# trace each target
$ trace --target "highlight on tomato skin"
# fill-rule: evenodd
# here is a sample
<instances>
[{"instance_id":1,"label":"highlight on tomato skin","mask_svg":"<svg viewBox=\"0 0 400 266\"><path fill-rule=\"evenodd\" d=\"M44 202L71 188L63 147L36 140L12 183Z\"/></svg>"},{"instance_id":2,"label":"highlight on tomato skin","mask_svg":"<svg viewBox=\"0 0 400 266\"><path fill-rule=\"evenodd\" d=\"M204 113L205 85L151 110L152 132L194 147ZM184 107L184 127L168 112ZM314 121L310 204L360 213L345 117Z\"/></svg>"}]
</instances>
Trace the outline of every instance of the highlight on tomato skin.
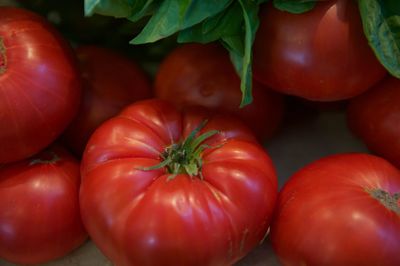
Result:
<instances>
[{"instance_id":1,"label":"highlight on tomato skin","mask_svg":"<svg viewBox=\"0 0 400 266\"><path fill-rule=\"evenodd\" d=\"M273 7L271 3L265 4L260 10L260 26L257 33L254 45L253 68L255 79L276 91L316 101L334 101L348 99L363 93L382 79L386 75L386 71L374 54L364 34L358 7L356 1L342 0L332 0L330 1L318 2L312 10L301 14L291 14L287 12L280 11Z\"/></svg>"},{"instance_id":2,"label":"highlight on tomato skin","mask_svg":"<svg viewBox=\"0 0 400 266\"><path fill-rule=\"evenodd\" d=\"M19 8L5 7L0 7L0 56L1 60L0 81L0 163L7 163L20 160L33 155L46 147L58 137L77 113L81 90L81 80L77 68L76 59L69 45L57 31L43 18L30 11Z\"/></svg>"},{"instance_id":3,"label":"highlight on tomato skin","mask_svg":"<svg viewBox=\"0 0 400 266\"><path fill-rule=\"evenodd\" d=\"M328 266L341 265L378 265L393 266L400 265L400 257L398 253L400 245L400 170L384 159L370 154L350 153L333 155L315 161L301 169L290 178L279 193L271 228L270 238L272 246L282 265L306 265L315 266L324 265Z\"/></svg>"},{"instance_id":4,"label":"highlight on tomato skin","mask_svg":"<svg viewBox=\"0 0 400 266\"><path fill-rule=\"evenodd\" d=\"M261 141L271 138L279 129L283 120L284 110L284 101L283 96L270 90L258 82L254 81L253 88L253 101L250 105L240 108L242 94L240 90L240 80L232 64L226 51L215 43L210 44L188 44L182 45L174 50L162 61L155 78L155 95L159 98L170 101L177 107L182 108L193 105L203 106L217 111L229 112L243 120L253 131Z\"/></svg>"},{"instance_id":5,"label":"highlight on tomato skin","mask_svg":"<svg viewBox=\"0 0 400 266\"><path fill-rule=\"evenodd\" d=\"M153 93L149 78L141 68L131 59L125 57L121 54L109 49L91 45L79 46L76 50L76 54L79 60L80 69L84 84L81 104L77 115L67 128L62 137L62 141L80 158L90 136L93 132L101 123L115 115L127 105L137 101L152 97Z\"/></svg>"},{"instance_id":6,"label":"highlight on tomato skin","mask_svg":"<svg viewBox=\"0 0 400 266\"><path fill-rule=\"evenodd\" d=\"M347 113L347 120L350 130L364 142L370 150L387 159L400 168L400 79L389 76L365 93L351 100L348 106Z\"/></svg>"},{"instance_id":7,"label":"highlight on tomato skin","mask_svg":"<svg viewBox=\"0 0 400 266\"><path fill-rule=\"evenodd\" d=\"M169 102L159 99L151 99L137 102L125 108L121 113L102 124L92 135L85 150L81 167L82 179L80 194L80 204L83 221L93 242L114 264L124 266L138 265L159 266L179 265L202 266L225 266L232 265L249 253L264 238L270 222L277 195L277 178L273 163L263 147L258 143L254 135L240 120L221 114L210 115L202 108L190 108L180 112Z\"/></svg>"},{"instance_id":8,"label":"highlight on tomato skin","mask_svg":"<svg viewBox=\"0 0 400 266\"><path fill-rule=\"evenodd\" d=\"M81 219L79 204L80 168L79 162L63 148L59 146L52 146L30 158L20 161L0 166L0 257L13 263L27 265L36 265L48 262L65 256L78 247L87 239L87 234Z\"/></svg>"}]
</instances>

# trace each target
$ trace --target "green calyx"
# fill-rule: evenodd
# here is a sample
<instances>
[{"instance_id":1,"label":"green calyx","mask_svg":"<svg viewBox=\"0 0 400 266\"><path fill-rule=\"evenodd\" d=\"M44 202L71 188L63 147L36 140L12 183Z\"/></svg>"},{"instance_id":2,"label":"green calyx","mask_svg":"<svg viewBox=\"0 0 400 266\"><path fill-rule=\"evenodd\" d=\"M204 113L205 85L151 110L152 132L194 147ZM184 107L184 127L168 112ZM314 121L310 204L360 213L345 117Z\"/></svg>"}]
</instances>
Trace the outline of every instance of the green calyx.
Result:
<instances>
[{"instance_id":1,"label":"green calyx","mask_svg":"<svg viewBox=\"0 0 400 266\"><path fill-rule=\"evenodd\" d=\"M2 37L0 37L0 74L3 74L6 70L6 53L5 55L6 50L4 45L4 41Z\"/></svg>"},{"instance_id":2,"label":"green calyx","mask_svg":"<svg viewBox=\"0 0 400 266\"><path fill-rule=\"evenodd\" d=\"M169 178L170 179L174 178L177 174L187 174L192 177L195 176L200 176L201 180L203 178L201 173L202 161L202 154L204 150L212 147L208 145L203 143L206 140L215 135L219 133L219 131L215 130L208 131L202 134L197 137L196 136L205 125L208 121L203 121L196 129L192 131L188 137L183 141L179 143L175 143L165 149L165 150L160 156L163 161L161 163L154 166L143 168L140 170L153 170L158 169L165 167L171 175Z\"/></svg>"}]
</instances>

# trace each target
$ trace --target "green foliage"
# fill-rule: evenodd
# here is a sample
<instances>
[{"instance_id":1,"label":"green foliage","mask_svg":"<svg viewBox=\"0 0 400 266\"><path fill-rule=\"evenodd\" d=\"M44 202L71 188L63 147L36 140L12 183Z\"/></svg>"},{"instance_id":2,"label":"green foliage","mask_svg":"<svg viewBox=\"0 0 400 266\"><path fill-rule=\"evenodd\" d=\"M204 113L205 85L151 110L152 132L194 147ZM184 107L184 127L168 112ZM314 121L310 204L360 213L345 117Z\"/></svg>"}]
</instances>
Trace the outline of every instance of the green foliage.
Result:
<instances>
[{"instance_id":1,"label":"green foliage","mask_svg":"<svg viewBox=\"0 0 400 266\"><path fill-rule=\"evenodd\" d=\"M232 62L241 78L242 106L249 104L252 100L252 47L259 24L258 12L261 5L269 0L85 0L85 14L89 16L95 13L120 18L125 18L133 22L147 19L147 23L139 34L132 40L130 44L141 44L155 42L172 35L176 34L178 43L190 42L206 43L219 40L229 52ZM369 42L382 64L395 76L400 78L400 2L396 0L358 0L365 33ZM314 7L318 0L273 0L274 7L284 11L298 14L309 11Z\"/></svg>"},{"instance_id":2,"label":"green foliage","mask_svg":"<svg viewBox=\"0 0 400 266\"><path fill-rule=\"evenodd\" d=\"M364 31L367 38L376 55L382 64L391 74L400 79L400 2L397 0L359 0L359 8L363 23Z\"/></svg>"},{"instance_id":3,"label":"green foliage","mask_svg":"<svg viewBox=\"0 0 400 266\"><path fill-rule=\"evenodd\" d=\"M298 14L306 12L312 9L315 5L317 1L315 0L274 0L273 3L275 8L280 9L278 10L286 11L291 13Z\"/></svg>"}]
</instances>

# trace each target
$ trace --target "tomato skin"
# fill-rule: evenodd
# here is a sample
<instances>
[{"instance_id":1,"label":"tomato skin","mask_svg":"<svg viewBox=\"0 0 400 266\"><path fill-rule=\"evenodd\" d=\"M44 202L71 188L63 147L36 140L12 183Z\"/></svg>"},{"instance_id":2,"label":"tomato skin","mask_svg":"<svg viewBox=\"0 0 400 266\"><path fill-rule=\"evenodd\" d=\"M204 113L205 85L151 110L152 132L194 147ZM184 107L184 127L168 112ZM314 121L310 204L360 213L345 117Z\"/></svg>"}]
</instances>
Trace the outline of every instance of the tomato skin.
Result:
<instances>
[{"instance_id":1,"label":"tomato skin","mask_svg":"<svg viewBox=\"0 0 400 266\"><path fill-rule=\"evenodd\" d=\"M160 66L155 79L155 93L158 98L170 101L175 105L181 108L192 105L196 105L214 109L218 111L230 112L241 118L255 133L260 140L264 140L272 136L277 130L281 124L284 111L284 104L282 95L276 93L266 88L255 81L253 85L253 102L249 105L243 108L239 108L241 100L242 94L240 90L240 80L234 69L227 53L222 47L212 44L187 44L179 47L170 53Z\"/></svg>"},{"instance_id":2,"label":"tomato skin","mask_svg":"<svg viewBox=\"0 0 400 266\"><path fill-rule=\"evenodd\" d=\"M340 0L318 2L312 11L301 14L292 14L280 11L268 4L263 7L260 14L260 27L257 33L254 48L254 78L264 84L280 92L305 98L310 100L321 101L330 101L341 100L353 97L365 91L383 78L386 72L374 55L364 35L361 21L356 1Z\"/></svg>"},{"instance_id":3,"label":"tomato skin","mask_svg":"<svg viewBox=\"0 0 400 266\"><path fill-rule=\"evenodd\" d=\"M196 108L180 113L171 104L159 99L138 102L125 108L120 114L101 125L91 137L85 150L81 169L82 181L80 196L81 211L84 223L93 241L108 258L116 265L123 266L211 265L216 266L232 265L252 249L262 239L268 228L277 193L277 181L274 168L269 157L248 129L240 124L238 120L222 115L211 116L202 132L220 128L221 132L205 142L217 148L208 149L202 156L203 164L201 170L204 181L197 176L191 177L186 174L179 174L170 180L165 168L149 171L140 170L143 167L157 165L160 161L160 154L167 147L185 137L209 115Z\"/></svg>"},{"instance_id":4,"label":"tomato skin","mask_svg":"<svg viewBox=\"0 0 400 266\"><path fill-rule=\"evenodd\" d=\"M368 190L373 189L381 189L393 194L400 192L400 171L383 159L372 155L364 154L341 154L324 158L312 163L299 171L287 182L279 194L273 221L271 227L271 239L273 247L283 265L381 265L390 266L400 265L400 258L398 254L400 247L400 201L396 199L397 212L388 208L379 201L371 196Z\"/></svg>"},{"instance_id":5,"label":"tomato skin","mask_svg":"<svg viewBox=\"0 0 400 266\"><path fill-rule=\"evenodd\" d=\"M115 115L125 106L135 101L152 97L152 92L150 82L145 74L136 63L109 49L89 45L76 48L76 53L80 63L81 74L84 81L83 93L82 100L78 114L66 130L63 136L63 141L77 156L81 156L87 142L90 136L93 132L101 123Z\"/></svg>"},{"instance_id":6,"label":"tomato skin","mask_svg":"<svg viewBox=\"0 0 400 266\"><path fill-rule=\"evenodd\" d=\"M87 234L81 221L78 197L80 181L79 162L60 147L53 147L52 149L42 152L29 159L2 166L0 170L0 257L17 264L34 264L43 263L63 256L79 246L86 240ZM37 159L48 160L53 158L54 154L58 156L59 160L52 162L38 162Z\"/></svg>"},{"instance_id":7,"label":"tomato skin","mask_svg":"<svg viewBox=\"0 0 400 266\"><path fill-rule=\"evenodd\" d=\"M0 123L1 127L0 134L0 163L6 163L22 159L31 156L46 147L58 137L75 115L79 104L80 98L81 83L72 51L68 45L54 29L44 19L33 13L22 9L0 7L0 38L4 46L4 54L2 63L3 69L0 73Z\"/></svg>"},{"instance_id":8,"label":"tomato skin","mask_svg":"<svg viewBox=\"0 0 400 266\"><path fill-rule=\"evenodd\" d=\"M365 142L369 149L384 157L400 168L400 84L400 80L393 77L389 77L379 83L373 88L360 96L351 100L348 106L347 114L348 124L353 133L359 137Z\"/></svg>"}]
</instances>

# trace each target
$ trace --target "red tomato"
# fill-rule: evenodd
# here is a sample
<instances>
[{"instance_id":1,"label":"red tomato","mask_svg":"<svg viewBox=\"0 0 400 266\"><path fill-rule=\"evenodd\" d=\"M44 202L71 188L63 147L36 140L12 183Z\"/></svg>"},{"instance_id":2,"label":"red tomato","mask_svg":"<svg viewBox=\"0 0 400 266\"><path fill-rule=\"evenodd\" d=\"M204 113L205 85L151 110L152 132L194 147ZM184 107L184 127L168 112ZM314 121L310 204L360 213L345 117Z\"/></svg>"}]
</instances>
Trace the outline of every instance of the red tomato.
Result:
<instances>
[{"instance_id":1,"label":"red tomato","mask_svg":"<svg viewBox=\"0 0 400 266\"><path fill-rule=\"evenodd\" d=\"M400 171L381 158L366 154L341 154L319 160L307 166L294 175L285 185L279 195L273 222L271 226L271 239L273 247L283 265L307 265L311 266L330 265L375 265L396 266L400 265Z\"/></svg>"},{"instance_id":2,"label":"red tomato","mask_svg":"<svg viewBox=\"0 0 400 266\"><path fill-rule=\"evenodd\" d=\"M272 162L261 145L257 143L249 130L233 118L221 115L212 116L200 133L211 132L215 134L204 142L200 140L182 142L208 115L196 108L186 112L179 112L164 100L154 100L140 101L128 107L117 116L107 121L98 128L91 137L83 156L80 198L82 217L90 236L103 253L119 266L165 266L169 265L202 266L221 266L232 265L246 254L262 240L268 228L277 193L277 180ZM142 169L158 164L166 158L172 162L163 167L154 170ZM194 146L207 149L203 151L195 151ZM197 141L199 145L193 145Z\"/></svg>"},{"instance_id":3,"label":"red tomato","mask_svg":"<svg viewBox=\"0 0 400 266\"><path fill-rule=\"evenodd\" d=\"M264 84L280 92L305 98L310 100L327 101L339 100L353 97L365 91L385 76L386 71L379 63L368 44L364 34L356 1L342 0L319 2L313 10L302 14L292 14L278 10L269 5L265 5L260 14L261 24L256 36L254 47L254 77Z\"/></svg>"},{"instance_id":4,"label":"red tomato","mask_svg":"<svg viewBox=\"0 0 400 266\"><path fill-rule=\"evenodd\" d=\"M80 62L82 76L84 80L83 97L81 105L78 114L66 131L62 139L66 144L77 155L81 155L90 136L93 132L102 122L115 115L124 107L129 104L141 99L150 98L152 93L150 83L144 72L132 61L119 54L107 49L94 46L82 46L77 49L76 53Z\"/></svg>"},{"instance_id":5,"label":"red tomato","mask_svg":"<svg viewBox=\"0 0 400 266\"><path fill-rule=\"evenodd\" d=\"M62 257L83 243L87 236L80 217L78 197L80 181L79 162L60 147L45 151L27 160L1 166L0 171L0 257L17 264L32 264L43 263L56 258Z\"/></svg>"},{"instance_id":6,"label":"red tomato","mask_svg":"<svg viewBox=\"0 0 400 266\"><path fill-rule=\"evenodd\" d=\"M400 80L392 77L389 77L364 94L352 100L349 105L347 114L348 116L348 123L351 130L362 139L371 150L388 159L398 167L400 167Z\"/></svg>"},{"instance_id":7,"label":"red tomato","mask_svg":"<svg viewBox=\"0 0 400 266\"><path fill-rule=\"evenodd\" d=\"M155 85L156 96L165 100L169 100L178 107L183 107L191 105L196 105L236 114L255 132L258 138L262 140L272 136L276 131L282 122L284 107L282 96L269 90L256 82L254 82L253 91L253 103L243 108L239 108L241 100L242 94L240 90L240 80L231 63L228 55L225 50L218 46L213 44L204 45L200 44L188 44L177 48L162 63L156 76Z\"/></svg>"},{"instance_id":8,"label":"red tomato","mask_svg":"<svg viewBox=\"0 0 400 266\"><path fill-rule=\"evenodd\" d=\"M0 7L0 147L0 163L10 162L22 159L32 155L44 148L54 141L66 127L76 113L79 105L81 85L72 52L65 41L60 36L44 19L28 11L16 8Z\"/></svg>"}]
</instances>

